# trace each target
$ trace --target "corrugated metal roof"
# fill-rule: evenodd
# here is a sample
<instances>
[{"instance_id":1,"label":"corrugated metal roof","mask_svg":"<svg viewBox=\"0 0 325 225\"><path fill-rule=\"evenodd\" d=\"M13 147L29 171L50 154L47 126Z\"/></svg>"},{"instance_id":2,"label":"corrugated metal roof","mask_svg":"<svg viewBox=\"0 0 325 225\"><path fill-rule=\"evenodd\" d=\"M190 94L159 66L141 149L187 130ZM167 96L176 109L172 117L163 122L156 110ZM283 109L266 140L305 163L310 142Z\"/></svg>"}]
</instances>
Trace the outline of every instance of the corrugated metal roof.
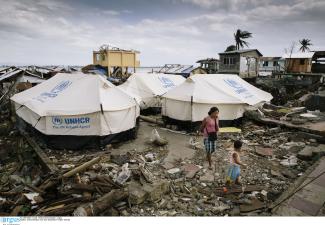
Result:
<instances>
[{"instance_id":1,"label":"corrugated metal roof","mask_svg":"<svg viewBox=\"0 0 325 225\"><path fill-rule=\"evenodd\" d=\"M19 73L20 73L24 70L18 69L11 71L0 76L0 82L2 82L6 80L19 75Z\"/></svg>"},{"instance_id":2,"label":"corrugated metal roof","mask_svg":"<svg viewBox=\"0 0 325 225\"><path fill-rule=\"evenodd\" d=\"M315 53L316 52L300 52L296 53L292 53L290 57L290 54L285 54L281 57L284 58L312 58Z\"/></svg>"}]
</instances>

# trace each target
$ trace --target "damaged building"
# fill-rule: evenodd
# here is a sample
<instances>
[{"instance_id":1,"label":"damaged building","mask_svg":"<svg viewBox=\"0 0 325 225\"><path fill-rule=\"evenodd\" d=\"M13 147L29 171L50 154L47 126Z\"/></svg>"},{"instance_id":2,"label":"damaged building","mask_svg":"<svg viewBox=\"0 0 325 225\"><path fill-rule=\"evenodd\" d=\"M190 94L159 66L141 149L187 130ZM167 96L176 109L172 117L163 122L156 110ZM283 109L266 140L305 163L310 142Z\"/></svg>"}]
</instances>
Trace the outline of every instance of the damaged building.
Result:
<instances>
[{"instance_id":1,"label":"damaged building","mask_svg":"<svg viewBox=\"0 0 325 225\"><path fill-rule=\"evenodd\" d=\"M238 74L240 77L245 78L253 78L258 76L260 57L264 56L256 49L244 49L242 50L238 50L219 53L220 61L219 69L219 73L224 74Z\"/></svg>"}]
</instances>

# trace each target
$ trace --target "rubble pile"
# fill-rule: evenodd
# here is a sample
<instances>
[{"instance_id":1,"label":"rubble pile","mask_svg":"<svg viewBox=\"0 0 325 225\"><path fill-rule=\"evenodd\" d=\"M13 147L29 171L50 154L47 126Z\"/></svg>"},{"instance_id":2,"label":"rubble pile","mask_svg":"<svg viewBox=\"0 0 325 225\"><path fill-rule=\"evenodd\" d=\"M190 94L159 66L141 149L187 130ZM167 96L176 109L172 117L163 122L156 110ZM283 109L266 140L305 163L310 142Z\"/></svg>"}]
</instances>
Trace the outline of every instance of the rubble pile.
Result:
<instances>
[{"instance_id":1,"label":"rubble pile","mask_svg":"<svg viewBox=\"0 0 325 225\"><path fill-rule=\"evenodd\" d=\"M205 152L199 144L201 137L188 136L196 153L193 158L166 163L165 159L169 150L168 145L162 146L153 139L145 143L141 152L135 149L119 155L117 149L124 146L109 146L101 151L90 150L74 151L63 150L59 151L49 149L41 150L33 145L31 141L14 130L10 130L10 136L2 132L1 140L2 150L1 154L8 154L1 157L0 176L1 187L0 194L0 200L1 216L37 215L48 216L72 215L77 216L96 216L100 215L111 216L136 216L140 215L151 216L203 216L226 215L232 216L239 215L270 215L269 205L279 197L284 190L293 182L319 157L324 154L324 145L319 144L316 139L302 138L294 131L285 128L270 126L258 125L249 120L244 120L241 131L236 133L224 133L219 136L217 152L213 154L212 159L214 163L213 169L209 170L205 161ZM225 175L228 167L229 153L233 144L233 140L241 139L244 143L242 154L242 161L249 166L242 170L242 186L225 187ZM154 129L155 136L164 139ZM0 127L6 127L6 123L2 123Z\"/></svg>"},{"instance_id":2,"label":"rubble pile","mask_svg":"<svg viewBox=\"0 0 325 225\"><path fill-rule=\"evenodd\" d=\"M288 187L305 173L308 168L325 153L325 129L325 114L317 110L311 112L304 107L304 97L300 103L292 101L283 106L268 104L247 110L240 128L219 133L217 150L212 156L213 168L208 170L202 136L174 130L172 125L164 129L160 116L152 117L141 117L140 133L146 133L146 138L140 135L136 140L128 141L136 143L136 149L127 148L127 143L108 145L102 150L84 150L76 151L48 149L26 134L18 132L12 122L12 116L8 99L10 87L2 89L2 96L8 96L0 101L0 216L126 216L235 216L239 215L256 216L272 215L271 206ZM225 179L229 164L229 155L235 140L240 140L244 143L240 159L248 165L246 169L241 167L242 185L225 186ZM184 148L177 155L191 151L188 157L168 157L180 147ZM3 71L4 75L17 70L13 68L9 71ZM157 124L154 128L144 121ZM169 134L167 138L160 133Z\"/></svg>"},{"instance_id":3,"label":"rubble pile","mask_svg":"<svg viewBox=\"0 0 325 225\"><path fill-rule=\"evenodd\" d=\"M253 85L257 87L272 94L273 98L270 103L277 105L292 106L298 107L301 106L308 106L308 99L320 91L324 90L324 84L323 79L321 74L316 76L311 76L293 77L289 76L277 77L258 77ZM316 110L311 108L307 107L311 110Z\"/></svg>"}]
</instances>

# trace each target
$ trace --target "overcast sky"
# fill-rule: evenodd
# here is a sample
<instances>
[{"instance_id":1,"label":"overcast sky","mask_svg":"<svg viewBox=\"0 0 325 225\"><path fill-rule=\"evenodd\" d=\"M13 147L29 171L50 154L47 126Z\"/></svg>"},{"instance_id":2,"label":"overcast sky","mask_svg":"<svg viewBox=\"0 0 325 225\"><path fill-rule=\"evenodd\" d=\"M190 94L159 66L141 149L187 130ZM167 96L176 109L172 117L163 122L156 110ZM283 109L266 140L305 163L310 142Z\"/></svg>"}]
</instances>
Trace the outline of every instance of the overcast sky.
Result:
<instances>
[{"instance_id":1,"label":"overcast sky","mask_svg":"<svg viewBox=\"0 0 325 225\"><path fill-rule=\"evenodd\" d=\"M108 44L122 48L132 48L140 51L140 62L142 66L162 65L168 63L193 64L200 58L217 57L219 52L223 52L228 45L234 44L233 34L237 28L253 32L253 38L249 39L250 47L259 49L264 56L280 56L284 54L284 48L288 47L292 42L304 38L311 39L313 45L311 49L325 50L325 0L319 0L184 0L88 0L0 0L0 63L9 63L51 65L57 64L70 65L84 65L92 63L92 51L97 49L101 44Z\"/></svg>"}]
</instances>

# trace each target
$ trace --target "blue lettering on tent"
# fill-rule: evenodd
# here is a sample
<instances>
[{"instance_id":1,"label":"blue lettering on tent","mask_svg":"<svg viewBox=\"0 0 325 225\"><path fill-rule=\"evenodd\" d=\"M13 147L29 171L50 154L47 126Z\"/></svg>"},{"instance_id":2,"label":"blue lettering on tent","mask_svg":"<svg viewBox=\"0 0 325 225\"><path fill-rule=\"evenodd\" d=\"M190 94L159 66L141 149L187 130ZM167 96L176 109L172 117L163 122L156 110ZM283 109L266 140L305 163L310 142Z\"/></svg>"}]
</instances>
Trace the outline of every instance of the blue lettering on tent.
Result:
<instances>
[{"instance_id":1,"label":"blue lettering on tent","mask_svg":"<svg viewBox=\"0 0 325 225\"><path fill-rule=\"evenodd\" d=\"M237 94L242 95L246 95L243 97L248 98L254 96L242 85L238 82L234 80L227 78L228 79L224 79L225 83L231 87Z\"/></svg>"},{"instance_id":2,"label":"blue lettering on tent","mask_svg":"<svg viewBox=\"0 0 325 225\"><path fill-rule=\"evenodd\" d=\"M62 81L53 88L48 92L44 92L42 93L38 96L34 98L34 99L39 101L43 103L44 102L49 98L55 98L61 92L70 86L72 83L71 81L65 80L67 81Z\"/></svg>"},{"instance_id":3,"label":"blue lettering on tent","mask_svg":"<svg viewBox=\"0 0 325 225\"><path fill-rule=\"evenodd\" d=\"M90 118L88 117L83 117L81 118L65 118L64 120L66 124L83 124L88 123L90 122Z\"/></svg>"},{"instance_id":4,"label":"blue lettering on tent","mask_svg":"<svg viewBox=\"0 0 325 225\"><path fill-rule=\"evenodd\" d=\"M164 88L175 87L175 85L172 80L168 79L170 78L162 77L158 77L158 78L161 82L162 83Z\"/></svg>"},{"instance_id":5,"label":"blue lettering on tent","mask_svg":"<svg viewBox=\"0 0 325 225\"><path fill-rule=\"evenodd\" d=\"M79 128L83 129L86 128L90 128L90 118L88 117L82 117L64 118L64 119L60 117L56 116L55 115L52 119L53 128L60 129L70 129Z\"/></svg>"}]
</instances>

